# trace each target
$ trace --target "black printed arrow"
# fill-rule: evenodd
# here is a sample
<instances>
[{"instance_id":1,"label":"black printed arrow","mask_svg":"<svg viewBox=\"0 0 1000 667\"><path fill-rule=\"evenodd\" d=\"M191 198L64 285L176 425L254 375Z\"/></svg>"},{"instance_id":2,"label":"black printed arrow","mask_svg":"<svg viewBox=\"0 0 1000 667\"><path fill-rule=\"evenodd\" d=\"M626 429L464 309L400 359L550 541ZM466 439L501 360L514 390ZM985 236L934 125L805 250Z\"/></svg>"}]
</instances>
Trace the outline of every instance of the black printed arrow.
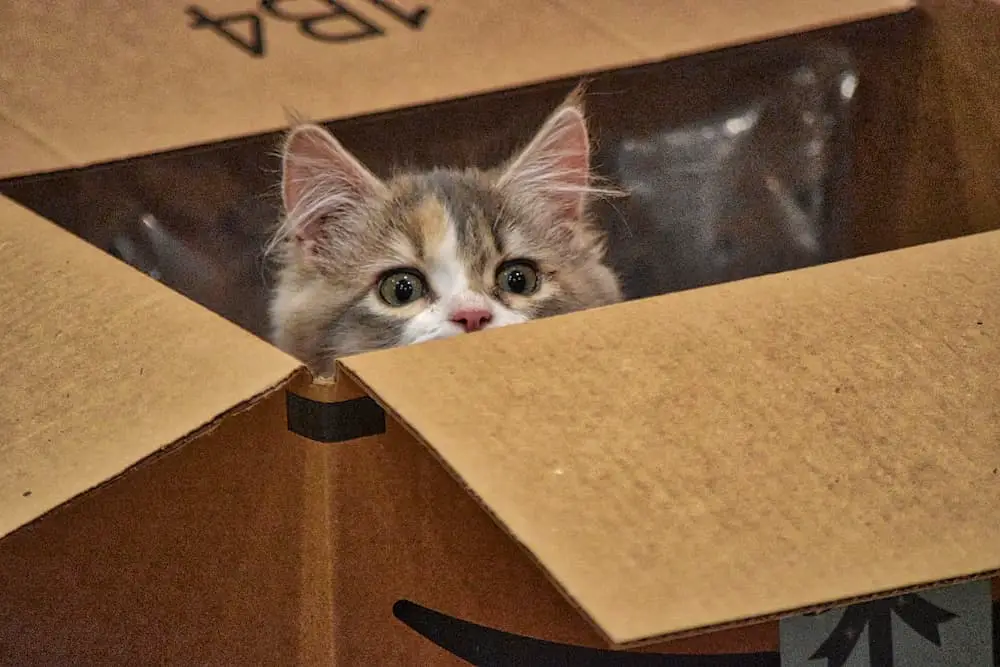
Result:
<instances>
[{"instance_id":1,"label":"black printed arrow","mask_svg":"<svg viewBox=\"0 0 1000 667\"><path fill-rule=\"evenodd\" d=\"M894 667L891 621L893 613L923 638L937 646L941 646L939 625L954 619L958 616L914 594L908 594L902 596L849 606L830 635L811 656L810 660L827 659L827 667L844 667L866 626L868 630L870 664L879 667Z\"/></svg>"},{"instance_id":2,"label":"black printed arrow","mask_svg":"<svg viewBox=\"0 0 1000 667\"><path fill-rule=\"evenodd\" d=\"M449 653L477 667L570 667L780 667L779 653L773 652L703 655L636 653L588 648L537 639L498 630L458 619L401 599L393 607L393 615L410 628Z\"/></svg>"}]
</instances>

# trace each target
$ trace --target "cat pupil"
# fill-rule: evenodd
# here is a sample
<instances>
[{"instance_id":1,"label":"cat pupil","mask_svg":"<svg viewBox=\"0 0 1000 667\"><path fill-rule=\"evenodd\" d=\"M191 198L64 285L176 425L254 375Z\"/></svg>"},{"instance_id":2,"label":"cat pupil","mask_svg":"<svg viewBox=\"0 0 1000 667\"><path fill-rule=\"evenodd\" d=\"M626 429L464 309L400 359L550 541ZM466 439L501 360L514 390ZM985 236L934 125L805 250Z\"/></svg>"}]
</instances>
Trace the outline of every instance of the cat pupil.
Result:
<instances>
[{"instance_id":1,"label":"cat pupil","mask_svg":"<svg viewBox=\"0 0 1000 667\"><path fill-rule=\"evenodd\" d=\"M411 281L407 278L401 278L396 282L395 289L395 295L397 300L402 303L406 303L412 298L414 291L414 287Z\"/></svg>"},{"instance_id":2,"label":"cat pupil","mask_svg":"<svg viewBox=\"0 0 1000 667\"><path fill-rule=\"evenodd\" d=\"M506 264L497 274L498 283L500 288L509 293L521 295L527 295L535 292L538 282L538 276L532 265L522 262Z\"/></svg>"},{"instance_id":3,"label":"cat pupil","mask_svg":"<svg viewBox=\"0 0 1000 667\"><path fill-rule=\"evenodd\" d=\"M524 292L527 286L527 280L523 272L518 269L513 269L508 274L507 280L508 288L511 292L519 294Z\"/></svg>"}]
</instances>

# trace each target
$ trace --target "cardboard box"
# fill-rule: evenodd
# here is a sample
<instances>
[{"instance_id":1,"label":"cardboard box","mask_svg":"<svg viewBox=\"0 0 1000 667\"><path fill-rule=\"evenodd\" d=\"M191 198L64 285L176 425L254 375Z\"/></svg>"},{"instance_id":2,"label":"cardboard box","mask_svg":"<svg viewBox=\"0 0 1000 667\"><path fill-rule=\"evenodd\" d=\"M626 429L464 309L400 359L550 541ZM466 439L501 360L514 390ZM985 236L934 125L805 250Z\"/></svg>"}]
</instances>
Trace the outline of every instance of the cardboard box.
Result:
<instances>
[{"instance_id":1,"label":"cardboard box","mask_svg":"<svg viewBox=\"0 0 1000 667\"><path fill-rule=\"evenodd\" d=\"M843 625L838 647L826 642L805 652L844 665L863 629L872 662L889 627L889 648L927 664L961 664L937 651L956 649L970 665L991 650L988 626L951 623L960 602L982 621L983 585L941 598L911 592L993 577L1000 569L1000 393L995 370L1000 364L1000 227L999 4L982 0L806 2L592 4L573 9L563 3L323 2L323 12L294 3L205 0L204 4L9 3L0 16L12 29L0 48L2 192L36 211L0 200L3 407L0 416L0 661L6 664L444 664L800 665L802 613L886 599L821 618ZM239 172L214 169L227 151L260 151L284 123L284 106L329 119L387 112L339 124L365 158L386 163L401 140L430 162L468 149L456 126L478 140L489 128L515 142L578 75L618 67L635 68L596 77L595 91L628 82L646 104L594 106L602 128L662 111L667 90L678 107L692 104L702 79L676 80L677 72L711 72L716 50L750 44L737 57L757 55L761 40L822 38L849 44L861 72L850 185L856 204L841 256L917 247L642 300L467 337L343 359L335 382L314 382L293 358L46 221L38 212L81 234L81 220L112 218L135 174L159 176L154 194L182 207L214 206L246 185ZM412 111L391 110L545 81L555 82ZM926 653L910 654L900 620L917 631ZM225 140L210 150L140 157Z\"/></svg>"}]
</instances>

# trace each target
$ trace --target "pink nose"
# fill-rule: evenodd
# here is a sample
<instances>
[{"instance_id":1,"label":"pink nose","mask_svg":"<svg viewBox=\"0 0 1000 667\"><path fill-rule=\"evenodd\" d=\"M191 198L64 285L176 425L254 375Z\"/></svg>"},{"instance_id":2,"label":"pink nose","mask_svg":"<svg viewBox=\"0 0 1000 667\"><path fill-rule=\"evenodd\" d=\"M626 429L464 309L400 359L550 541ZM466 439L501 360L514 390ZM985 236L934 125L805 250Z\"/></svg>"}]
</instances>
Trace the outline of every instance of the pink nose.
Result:
<instances>
[{"instance_id":1,"label":"pink nose","mask_svg":"<svg viewBox=\"0 0 1000 667\"><path fill-rule=\"evenodd\" d=\"M466 308L455 311L451 316L451 321L463 327L467 333L477 331L483 328L491 321L492 317L491 313L487 309L473 308Z\"/></svg>"}]
</instances>

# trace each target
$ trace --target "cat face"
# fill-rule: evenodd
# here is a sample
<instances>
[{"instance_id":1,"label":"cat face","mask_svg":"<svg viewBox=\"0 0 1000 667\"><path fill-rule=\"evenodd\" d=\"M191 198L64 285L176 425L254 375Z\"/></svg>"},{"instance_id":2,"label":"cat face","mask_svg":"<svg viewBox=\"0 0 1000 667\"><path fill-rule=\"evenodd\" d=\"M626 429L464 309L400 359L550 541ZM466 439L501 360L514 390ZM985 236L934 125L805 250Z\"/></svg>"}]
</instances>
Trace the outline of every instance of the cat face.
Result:
<instances>
[{"instance_id":1,"label":"cat face","mask_svg":"<svg viewBox=\"0 0 1000 667\"><path fill-rule=\"evenodd\" d=\"M279 265L278 282L270 305L275 344L308 364L315 374L330 373L335 357L378 349L423 342L616 302L621 298L618 280L604 263L603 237L586 218L587 199L591 194L588 135L582 111L572 98L548 119L531 143L506 165L492 171L437 169L426 172L399 175L385 182L375 177L322 128L310 124L294 128L285 144L283 180L285 219L276 238Z\"/></svg>"}]
</instances>

